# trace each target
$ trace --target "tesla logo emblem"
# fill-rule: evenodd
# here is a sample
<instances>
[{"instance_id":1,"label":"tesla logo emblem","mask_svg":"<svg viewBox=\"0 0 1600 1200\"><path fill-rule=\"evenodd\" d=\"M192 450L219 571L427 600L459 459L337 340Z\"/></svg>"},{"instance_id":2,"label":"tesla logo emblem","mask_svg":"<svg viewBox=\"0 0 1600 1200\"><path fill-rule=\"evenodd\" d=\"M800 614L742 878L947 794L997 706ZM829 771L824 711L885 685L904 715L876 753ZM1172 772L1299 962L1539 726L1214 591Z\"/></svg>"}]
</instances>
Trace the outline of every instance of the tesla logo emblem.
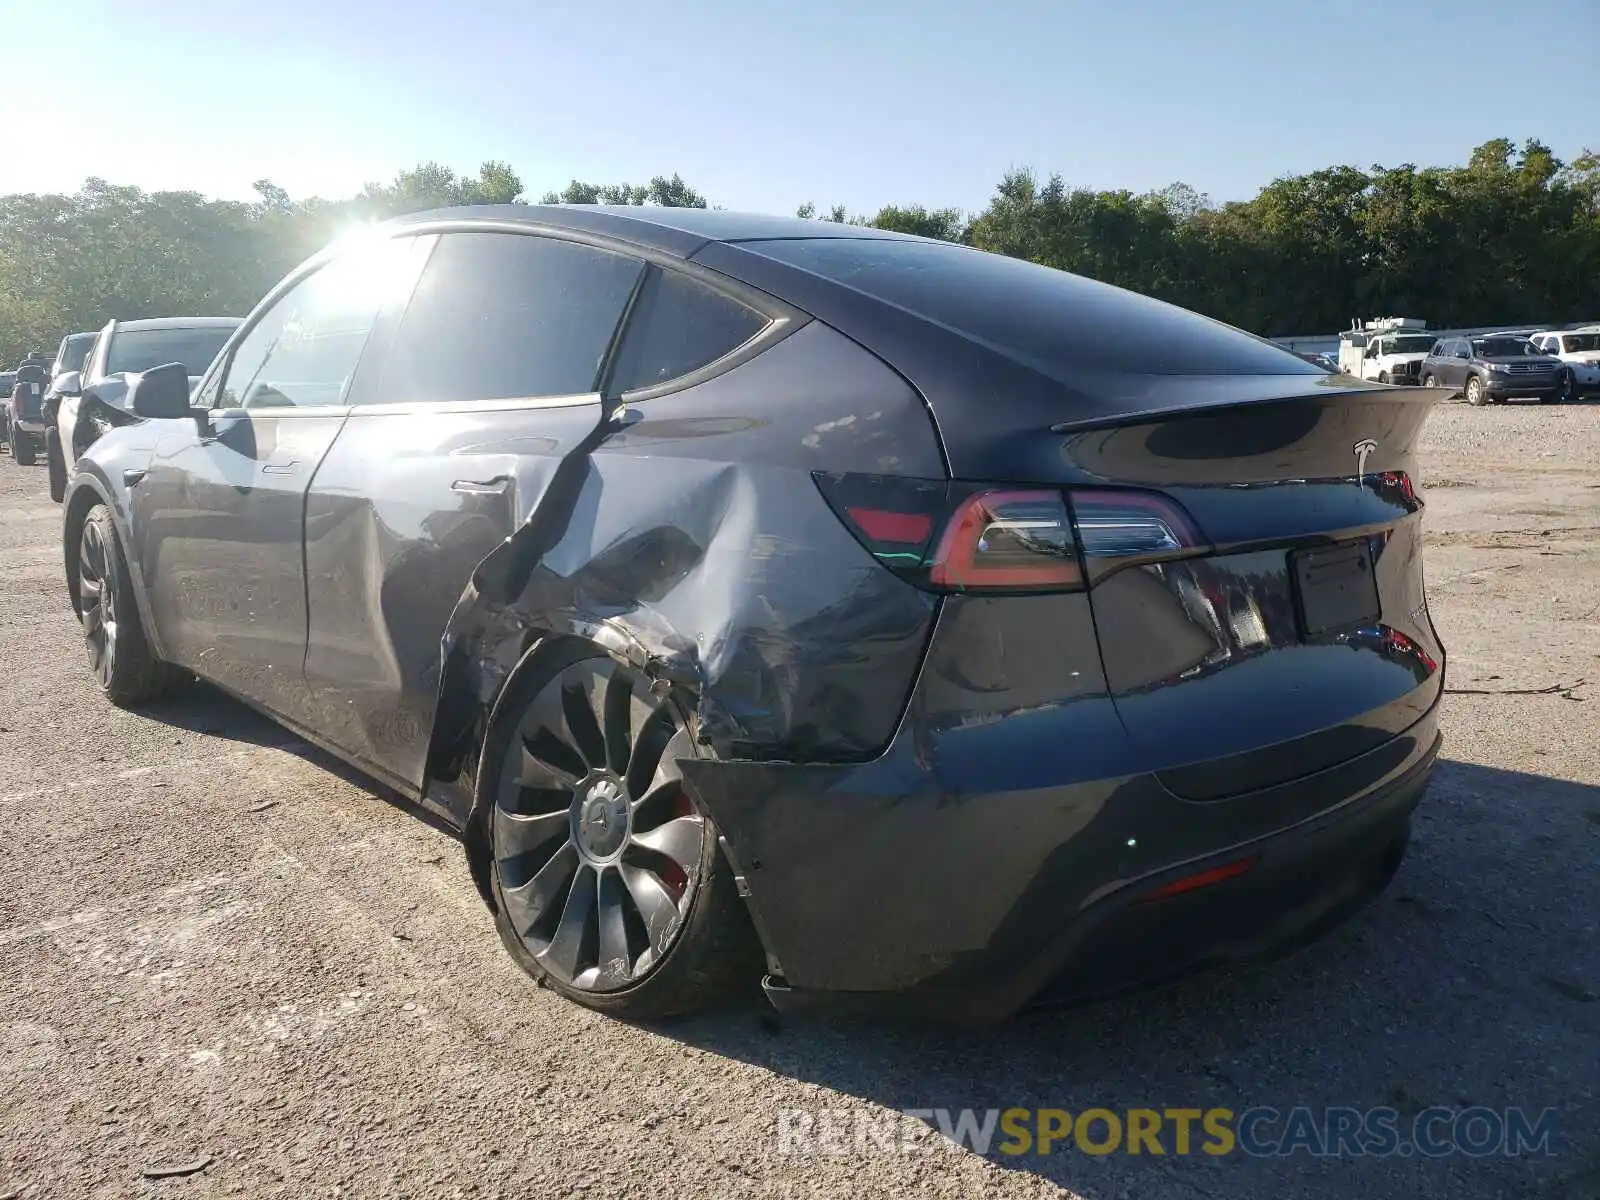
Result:
<instances>
[{"instance_id":1,"label":"tesla logo emblem","mask_svg":"<svg viewBox=\"0 0 1600 1200\"><path fill-rule=\"evenodd\" d=\"M1356 481L1360 484L1366 473L1366 465L1370 455L1377 450L1377 441L1370 439L1364 439L1354 444L1353 451L1356 458Z\"/></svg>"}]
</instances>

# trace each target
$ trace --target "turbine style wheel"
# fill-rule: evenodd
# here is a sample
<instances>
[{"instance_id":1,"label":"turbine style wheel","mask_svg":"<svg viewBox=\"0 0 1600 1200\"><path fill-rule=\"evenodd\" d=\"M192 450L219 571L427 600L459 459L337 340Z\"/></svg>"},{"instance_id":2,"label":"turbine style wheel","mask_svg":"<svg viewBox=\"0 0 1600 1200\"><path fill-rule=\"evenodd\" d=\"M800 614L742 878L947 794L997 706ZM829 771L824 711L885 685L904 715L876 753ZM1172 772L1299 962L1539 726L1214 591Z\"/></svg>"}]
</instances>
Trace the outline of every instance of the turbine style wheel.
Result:
<instances>
[{"instance_id":1,"label":"turbine style wheel","mask_svg":"<svg viewBox=\"0 0 1600 1200\"><path fill-rule=\"evenodd\" d=\"M82 624L88 659L103 692L115 704L128 707L166 695L183 677L151 652L140 621L128 578L127 566L108 508L97 504L88 514L79 536L77 611Z\"/></svg>"},{"instance_id":2,"label":"turbine style wheel","mask_svg":"<svg viewBox=\"0 0 1600 1200\"><path fill-rule=\"evenodd\" d=\"M684 780L678 759L695 757L695 743L675 696L655 696L646 677L585 643L569 643L531 698L508 718L488 821L499 931L521 965L565 995L591 1007L632 1017L661 1017L703 1007L741 976L753 983L759 968L758 944L717 849L717 831Z\"/></svg>"},{"instance_id":3,"label":"turbine style wheel","mask_svg":"<svg viewBox=\"0 0 1600 1200\"><path fill-rule=\"evenodd\" d=\"M108 688L115 673L118 631L115 588L109 581L111 571L102 523L92 519L85 522L80 542L79 571L79 609L89 661L103 689Z\"/></svg>"}]
</instances>

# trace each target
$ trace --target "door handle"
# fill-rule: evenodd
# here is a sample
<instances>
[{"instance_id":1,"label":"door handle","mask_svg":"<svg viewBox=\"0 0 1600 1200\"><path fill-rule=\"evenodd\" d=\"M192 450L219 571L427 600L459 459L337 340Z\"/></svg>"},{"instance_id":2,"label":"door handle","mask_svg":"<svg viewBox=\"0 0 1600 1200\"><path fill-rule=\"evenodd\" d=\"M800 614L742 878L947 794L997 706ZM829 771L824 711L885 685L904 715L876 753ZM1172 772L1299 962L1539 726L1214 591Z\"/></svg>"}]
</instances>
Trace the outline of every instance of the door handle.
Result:
<instances>
[{"instance_id":1,"label":"door handle","mask_svg":"<svg viewBox=\"0 0 1600 1200\"><path fill-rule=\"evenodd\" d=\"M264 463L261 468L263 474L284 475L292 475L298 473L300 465L299 461L290 459L281 461Z\"/></svg>"},{"instance_id":2,"label":"door handle","mask_svg":"<svg viewBox=\"0 0 1600 1200\"><path fill-rule=\"evenodd\" d=\"M511 486L511 479L507 476L500 476L487 481L457 480L452 483L451 490L464 495L493 495L504 494Z\"/></svg>"}]
</instances>

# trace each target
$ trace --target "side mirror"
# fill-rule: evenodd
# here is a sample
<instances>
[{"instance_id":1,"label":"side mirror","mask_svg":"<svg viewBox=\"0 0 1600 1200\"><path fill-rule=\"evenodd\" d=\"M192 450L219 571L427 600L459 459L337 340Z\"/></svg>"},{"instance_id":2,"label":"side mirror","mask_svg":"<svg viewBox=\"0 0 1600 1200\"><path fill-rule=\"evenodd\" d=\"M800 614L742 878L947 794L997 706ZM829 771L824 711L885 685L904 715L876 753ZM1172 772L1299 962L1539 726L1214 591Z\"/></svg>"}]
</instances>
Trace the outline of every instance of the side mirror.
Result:
<instances>
[{"instance_id":1,"label":"side mirror","mask_svg":"<svg viewBox=\"0 0 1600 1200\"><path fill-rule=\"evenodd\" d=\"M137 415L149 419L178 419L191 417L189 382L187 370L182 364L174 362L152 368L129 378L127 407Z\"/></svg>"},{"instance_id":2,"label":"side mirror","mask_svg":"<svg viewBox=\"0 0 1600 1200\"><path fill-rule=\"evenodd\" d=\"M50 388L60 396L75 397L82 396L82 385L81 374L76 371L66 371L55 377Z\"/></svg>"}]
</instances>

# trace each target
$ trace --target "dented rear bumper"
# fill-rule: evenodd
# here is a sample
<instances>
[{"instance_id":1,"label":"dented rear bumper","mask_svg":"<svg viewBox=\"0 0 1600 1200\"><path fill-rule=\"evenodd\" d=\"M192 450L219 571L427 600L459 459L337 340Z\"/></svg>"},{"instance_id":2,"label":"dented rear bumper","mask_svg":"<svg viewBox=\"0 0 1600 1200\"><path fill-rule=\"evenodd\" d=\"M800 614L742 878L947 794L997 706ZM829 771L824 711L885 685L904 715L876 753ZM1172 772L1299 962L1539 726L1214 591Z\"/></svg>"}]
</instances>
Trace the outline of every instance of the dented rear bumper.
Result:
<instances>
[{"instance_id":1,"label":"dented rear bumper","mask_svg":"<svg viewBox=\"0 0 1600 1200\"><path fill-rule=\"evenodd\" d=\"M1318 932L1382 887L1438 752L1437 695L1395 736L1348 759L1272 786L1199 801L1180 798L1161 783L1105 693L1082 595L947 603L906 718L885 754L870 763L838 766L699 760L683 764L719 830L769 956L769 993L776 1004L993 1018L1043 999L1092 995L1211 961L1254 955ZM1143 902L1164 884L1248 858L1248 873L1153 904Z\"/></svg>"}]
</instances>

